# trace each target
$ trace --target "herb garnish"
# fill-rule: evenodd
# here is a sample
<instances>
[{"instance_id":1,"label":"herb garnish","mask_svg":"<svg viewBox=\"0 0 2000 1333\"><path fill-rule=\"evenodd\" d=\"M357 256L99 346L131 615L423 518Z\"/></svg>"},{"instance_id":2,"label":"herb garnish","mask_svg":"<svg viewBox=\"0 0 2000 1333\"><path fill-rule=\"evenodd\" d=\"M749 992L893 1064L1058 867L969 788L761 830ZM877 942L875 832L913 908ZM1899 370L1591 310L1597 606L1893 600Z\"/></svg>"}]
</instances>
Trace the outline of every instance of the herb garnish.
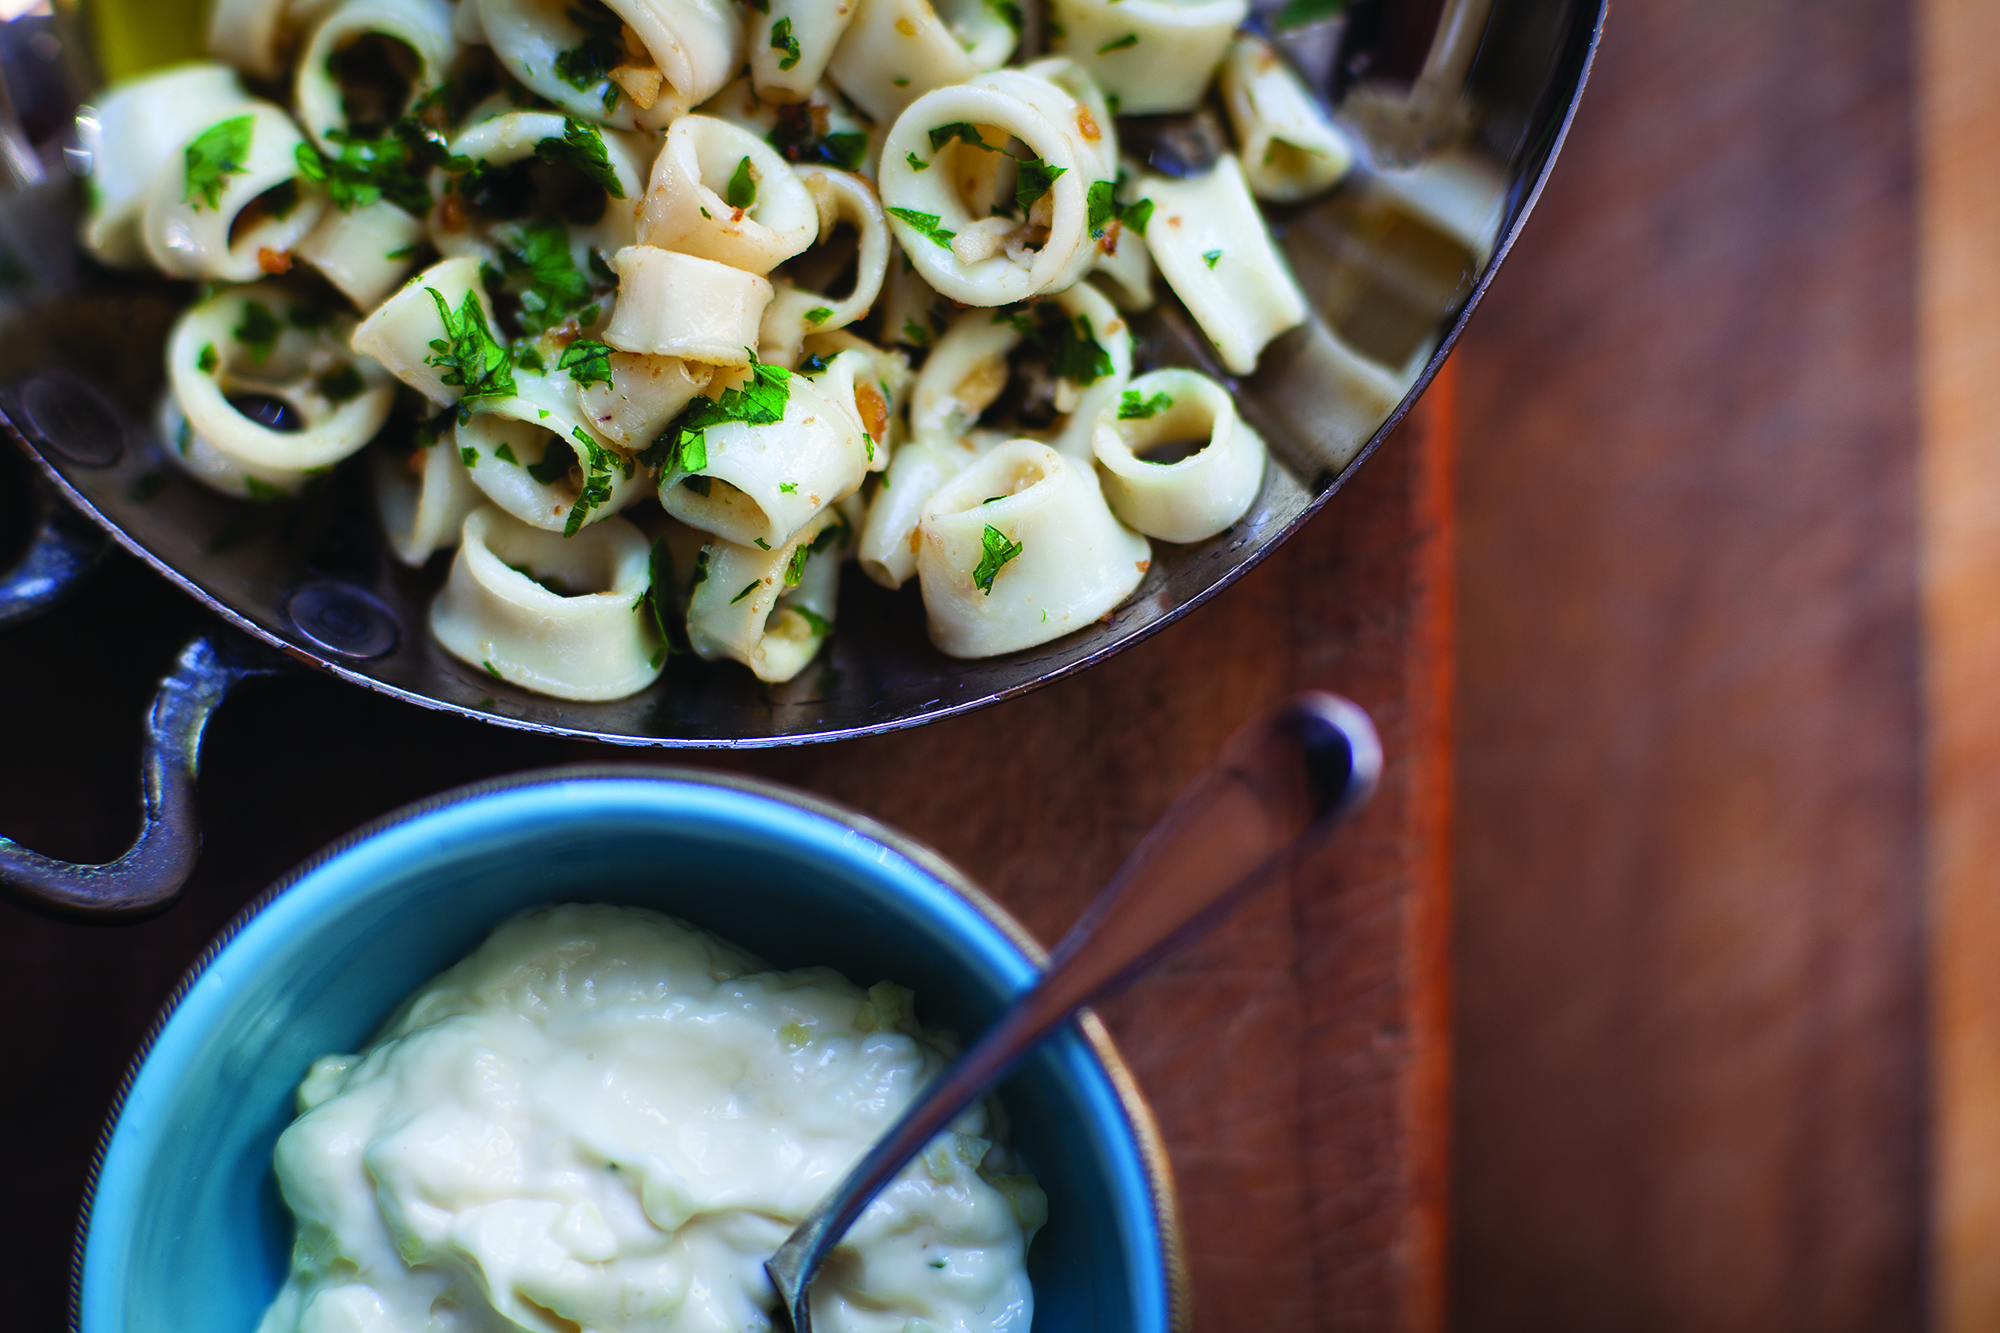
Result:
<instances>
[{"instance_id":1,"label":"herb garnish","mask_svg":"<svg viewBox=\"0 0 2000 1333\"><path fill-rule=\"evenodd\" d=\"M810 546L805 543L799 543L792 551L788 559L784 575L784 582L787 587L797 587L802 581L805 564L812 553Z\"/></svg>"},{"instance_id":2,"label":"herb garnish","mask_svg":"<svg viewBox=\"0 0 2000 1333\"><path fill-rule=\"evenodd\" d=\"M221 193L230 177L242 174L254 131L254 116L246 114L214 124L194 138L185 148L186 186L183 202L192 204L198 212L204 202L210 208L218 208Z\"/></svg>"},{"instance_id":3,"label":"herb garnish","mask_svg":"<svg viewBox=\"0 0 2000 1333\"><path fill-rule=\"evenodd\" d=\"M1087 224L1093 238L1101 238L1110 222L1117 214L1114 196L1115 187L1112 181L1101 180L1091 183L1087 193Z\"/></svg>"},{"instance_id":4,"label":"herb garnish","mask_svg":"<svg viewBox=\"0 0 2000 1333\"><path fill-rule=\"evenodd\" d=\"M751 379L741 387L725 389L719 399L697 398L639 458L649 466L673 464L682 472L697 473L707 466L705 432L708 427L740 422L752 426L775 424L782 420L789 400L791 371L756 361L753 355Z\"/></svg>"},{"instance_id":5,"label":"herb garnish","mask_svg":"<svg viewBox=\"0 0 2000 1333\"><path fill-rule=\"evenodd\" d=\"M940 227L940 216L904 208L892 207L885 210L891 215L897 217L919 233L941 247L948 248L957 233Z\"/></svg>"},{"instance_id":6,"label":"herb garnish","mask_svg":"<svg viewBox=\"0 0 2000 1333\"><path fill-rule=\"evenodd\" d=\"M832 316L834 312L830 307L821 306L812 308L806 311L804 317L807 324L817 326Z\"/></svg>"},{"instance_id":7,"label":"herb garnish","mask_svg":"<svg viewBox=\"0 0 2000 1333\"><path fill-rule=\"evenodd\" d=\"M624 61L623 21L600 4L571 5L565 10L569 20L585 34L583 43L557 54L552 65L556 75L579 91L586 91L607 80L610 70ZM606 97L607 112L615 103L617 89L613 84Z\"/></svg>"},{"instance_id":8,"label":"herb garnish","mask_svg":"<svg viewBox=\"0 0 2000 1333\"><path fill-rule=\"evenodd\" d=\"M734 605L753 594L760 585L760 580L753 580L731 599L729 605Z\"/></svg>"},{"instance_id":9,"label":"herb garnish","mask_svg":"<svg viewBox=\"0 0 2000 1333\"><path fill-rule=\"evenodd\" d=\"M792 606L787 608L804 619L814 636L824 638L830 634L833 627L831 622L807 608L800 606Z\"/></svg>"},{"instance_id":10,"label":"herb garnish","mask_svg":"<svg viewBox=\"0 0 2000 1333\"><path fill-rule=\"evenodd\" d=\"M474 400L510 397L517 391L507 349L493 338L477 291L468 291L459 310L455 315L441 292L427 286L445 330L446 338L430 340L432 355L426 358L426 364L438 368L441 384L461 389L460 421L470 419L470 405Z\"/></svg>"},{"instance_id":11,"label":"herb garnish","mask_svg":"<svg viewBox=\"0 0 2000 1333\"><path fill-rule=\"evenodd\" d=\"M284 326L263 303L254 301L244 302L242 321L232 332L234 337L250 349L254 363L261 364L269 357Z\"/></svg>"},{"instance_id":12,"label":"herb garnish","mask_svg":"<svg viewBox=\"0 0 2000 1333\"><path fill-rule=\"evenodd\" d=\"M1215 249L1203 253L1202 257L1207 268L1212 270L1224 253L1222 249Z\"/></svg>"},{"instance_id":13,"label":"herb garnish","mask_svg":"<svg viewBox=\"0 0 2000 1333\"><path fill-rule=\"evenodd\" d=\"M791 163L831 165L850 171L858 171L867 157L867 135L858 131L827 132L828 112L825 106L807 102L781 105L777 109L778 122L766 136L766 141Z\"/></svg>"},{"instance_id":14,"label":"herb garnish","mask_svg":"<svg viewBox=\"0 0 2000 1333\"><path fill-rule=\"evenodd\" d=\"M315 387L320 394L335 404L344 403L360 395L365 386L362 375L354 365L348 364L319 376L315 382Z\"/></svg>"},{"instance_id":15,"label":"herb garnish","mask_svg":"<svg viewBox=\"0 0 2000 1333\"><path fill-rule=\"evenodd\" d=\"M740 211L746 210L756 205L757 185L751 169L751 158L743 156L726 186L725 201L732 209Z\"/></svg>"},{"instance_id":16,"label":"herb garnish","mask_svg":"<svg viewBox=\"0 0 2000 1333\"><path fill-rule=\"evenodd\" d=\"M1004 566L1021 554L1024 548L1022 542L1009 540L1003 532L989 524L985 526L982 538L983 555L973 574L973 582L985 595L990 596L995 577Z\"/></svg>"},{"instance_id":17,"label":"herb garnish","mask_svg":"<svg viewBox=\"0 0 2000 1333\"><path fill-rule=\"evenodd\" d=\"M1016 0L986 0L987 6L995 11L997 15L1017 33L1022 31L1024 24L1023 12Z\"/></svg>"},{"instance_id":18,"label":"herb garnish","mask_svg":"<svg viewBox=\"0 0 2000 1333\"><path fill-rule=\"evenodd\" d=\"M612 381L610 358L613 349L603 342L580 338L565 349L558 363L558 370L567 370L574 381L580 384L601 383L609 385Z\"/></svg>"},{"instance_id":19,"label":"herb garnish","mask_svg":"<svg viewBox=\"0 0 2000 1333\"><path fill-rule=\"evenodd\" d=\"M912 150L906 153L906 162L914 172L927 170L930 164L916 155Z\"/></svg>"},{"instance_id":20,"label":"herb garnish","mask_svg":"<svg viewBox=\"0 0 2000 1333\"><path fill-rule=\"evenodd\" d=\"M1136 46L1140 39L1136 32L1132 32L1104 44L1097 49L1097 55L1106 55L1120 50L1129 49Z\"/></svg>"},{"instance_id":21,"label":"herb garnish","mask_svg":"<svg viewBox=\"0 0 2000 1333\"><path fill-rule=\"evenodd\" d=\"M1144 398L1138 390L1127 390L1122 393L1116 417L1121 420L1149 418L1164 410L1171 408L1174 400L1170 395L1160 391Z\"/></svg>"},{"instance_id":22,"label":"herb garnish","mask_svg":"<svg viewBox=\"0 0 2000 1333\"><path fill-rule=\"evenodd\" d=\"M543 138L536 146L535 155L543 161L570 165L603 189L613 199L625 199L624 191L610 162L602 137L596 127L573 118L565 118L563 138Z\"/></svg>"},{"instance_id":23,"label":"herb garnish","mask_svg":"<svg viewBox=\"0 0 2000 1333\"><path fill-rule=\"evenodd\" d=\"M984 141L976 126L969 122L960 121L938 126L929 131L930 143L934 154L942 150L952 139L956 138L969 145L989 152L1000 151L1000 146L989 144Z\"/></svg>"},{"instance_id":24,"label":"herb garnish","mask_svg":"<svg viewBox=\"0 0 2000 1333\"><path fill-rule=\"evenodd\" d=\"M789 71L797 65L801 58L800 43L792 31L791 17L782 17L773 24L768 45L773 49L784 51L786 55L777 63L780 71Z\"/></svg>"},{"instance_id":25,"label":"herb garnish","mask_svg":"<svg viewBox=\"0 0 2000 1333\"><path fill-rule=\"evenodd\" d=\"M197 367L203 373L212 375L219 365L219 355L213 343L209 343L204 345L197 359Z\"/></svg>"},{"instance_id":26,"label":"herb garnish","mask_svg":"<svg viewBox=\"0 0 2000 1333\"><path fill-rule=\"evenodd\" d=\"M533 334L544 332L590 306L594 289L589 279L575 264L568 231L560 222L550 221L504 230L497 235L499 259L510 289L518 294L520 302L518 322L523 331Z\"/></svg>"},{"instance_id":27,"label":"herb garnish","mask_svg":"<svg viewBox=\"0 0 2000 1333\"><path fill-rule=\"evenodd\" d=\"M601 446L580 426L573 431L573 437L584 446L589 460L588 470L583 486L571 508L564 529L564 537L572 537L584 526L589 514L610 499L614 468L618 466L610 451ZM624 468L630 476L629 460Z\"/></svg>"},{"instance_id":28,"label":"herb garnish","mask_svg":"<svg viewBox=\"0 0 2000 1333\"><path fill-rule=\"evenodd\" d=\"M566 441L559 438L550 438L540 461L527 466L526 470L533 479L542 485L551 485L565 478L577 464L576 454Z\"/></svg>"},{"instance_id":29,"label":"herb garnish","mask_svg":"<svg viewBox=\"0 0 2000 1333\"><path fill-rule=\"evenodd\" d=\"M1011 323L1024 339L1048 355L1053 373L1080 386L1086 386L1115 372L1109 352L1096 340L1087 315L1072 319L1054 302L1040 302L1033 305L998 311L993 317L992 323Z\"/></svg>"},{"instance_id":30,"label":"herb garnish","mask_svg":"<svg viewBox=\"0 0 2000 1333\"><path fill-rule=\"evenodd\" d=\"M1015 203L1025 217L1033 204L1049 191L1057 179L1066 173L1066 167L1050 167L1040 156L1020 160L1015 191Z\"/></svg>"}]
</instances>

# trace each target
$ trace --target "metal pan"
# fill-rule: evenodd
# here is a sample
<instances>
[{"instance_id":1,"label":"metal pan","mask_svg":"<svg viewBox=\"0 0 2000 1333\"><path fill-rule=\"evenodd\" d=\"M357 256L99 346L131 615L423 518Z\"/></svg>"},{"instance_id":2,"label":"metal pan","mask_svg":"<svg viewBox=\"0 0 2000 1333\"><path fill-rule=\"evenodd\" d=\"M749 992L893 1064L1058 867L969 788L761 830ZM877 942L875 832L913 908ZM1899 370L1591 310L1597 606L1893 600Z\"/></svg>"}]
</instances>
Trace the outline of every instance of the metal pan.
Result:
<instances>
[{"instance_id":1,"label":"metal pan","mask_svg":"<svg viewBox=\"0 0 2000 1333\"><path fill-rule=\"evenodd\" d=\"M447 558L417 572L397 564L376 526L363 468L344 467L305 499L260 506L206 492L165 462L151 420L162 387L161 344L188 287L101 273L78 260L72 242L79 191L61 167L67 113L49 110L86 78L61 19L25 19L0 27L0 66L12 97L0 100L0 161L23 183L0 199L0 425L25 449L46 482L52 513L25 562L0 580L0 626L56 599L88 569L90 541L71 515L79 514L236 628L190 645L155 705L146 834L114 867L73 868L0 840L0 887L41 907L76 914L155 912L171 901L199 841L181 787L191 785L201 723L234 681L292 660L410 702L514 728L628 745L704 748L795 744L887 732L986 706L1080 670L1163 628L1240 577L1314 514L1375 449L1430 382L1527 217L1554 161L1584 85L1603 20L1604 0L1355 0L1305 27L1276 28L1285 0L1256 0L1256 16L1362 140L1371 162L1325 199L1268 213L1316 315L1268 349L1256 374L1231 383L1244 414L1271 444L1273 467L1251 513L1221 537L1181 548L1160 542L1140 591L1104 621L1044 647L989 660L955 661L929 647L919 599L882 590L849 569L838 627L822 657L791 683L766 687L738 666L676 659L656 686L627 700L587 705L524 694L450 658L430 640L424 615ZM1187 169L1226 142L1215 114L1121 124L1121 135L1163 170ZM1135 322L1138 366L1193 364L1227 381L1171 298Z\"/></svg>"}]
</instances>

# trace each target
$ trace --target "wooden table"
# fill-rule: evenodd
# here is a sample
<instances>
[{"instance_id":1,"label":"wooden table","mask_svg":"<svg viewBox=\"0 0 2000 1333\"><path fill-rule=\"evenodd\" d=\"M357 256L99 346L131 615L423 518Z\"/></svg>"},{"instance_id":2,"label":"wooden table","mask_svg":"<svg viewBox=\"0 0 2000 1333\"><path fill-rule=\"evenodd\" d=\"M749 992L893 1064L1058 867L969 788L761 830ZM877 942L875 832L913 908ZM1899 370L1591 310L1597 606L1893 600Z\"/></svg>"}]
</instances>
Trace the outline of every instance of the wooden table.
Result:
<instances>
[{"instance_id":1,"label":"wooden table","mask_svg":"<svg viewBox=\"0 0 2000 1333\"><path fill-rule=\"evenodd\" d=\"M706 761L815 789L914 833L969 870L1044 939L1053 940L1233 727L1298 687L1327 686L1350 694L1374 713L1390 755L1382 794L1331 854L1109 1006L1105 1016L1156 1108L1175 1163L1192 1254L1197 1329L1435 1329L1442 1325L1447 1074L1445 974L1451 575L1448 375L1404 428L1302 534L1215 604L1105 666L1001 708L883 739ZM9 1291L9 1327L59 1327L72 1220L103 1110L130 1051L175 979L218 927L274 876L347 829L425 794L499 773L576 760L652 762L652 755L536 739L439 716L304 675L250 686L217 717L208 744L200 799L208 839L185 901L160 920L114 931L55 924L0 906L0 1126L13 1144L0 1223L0 1283ZM200 617L186 599L122 557L69 606L0 640L0 690L11 703L0 736L0 830L50 854L99 861L120 850L134 820L137 724L153 679Z\"/></svg>"}]
</instances>

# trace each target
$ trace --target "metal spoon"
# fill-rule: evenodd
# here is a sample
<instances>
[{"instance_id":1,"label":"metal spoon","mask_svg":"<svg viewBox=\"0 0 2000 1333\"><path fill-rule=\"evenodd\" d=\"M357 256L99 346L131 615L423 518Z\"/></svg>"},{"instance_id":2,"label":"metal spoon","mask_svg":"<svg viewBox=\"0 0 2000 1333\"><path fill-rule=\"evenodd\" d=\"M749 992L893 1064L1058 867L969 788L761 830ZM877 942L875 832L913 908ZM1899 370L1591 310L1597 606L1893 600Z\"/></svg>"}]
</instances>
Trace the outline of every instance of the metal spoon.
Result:
<instances>
[{"instance_id":1,"label":"metal spoon","mask_svg":"<svg viewBox=\"0 0 2000 1333\"><path fill-rule=\"evenodd\" d=\"M1134 978L1156 961L1214 926L1244 899L1281 878L1374 792L1382 764L1381 744L1367 715L1353 703L1325 692L1298 694L1280 710L1241 729L1156 825L1057 947L1040 982L1018 1000L915 1101L842 1182L794 1231L766 1265L795 1333L810 1333L809 1287L823 1262L880 1189L963 1111L1078 1009Z\"/></svg>"}]
</instances>

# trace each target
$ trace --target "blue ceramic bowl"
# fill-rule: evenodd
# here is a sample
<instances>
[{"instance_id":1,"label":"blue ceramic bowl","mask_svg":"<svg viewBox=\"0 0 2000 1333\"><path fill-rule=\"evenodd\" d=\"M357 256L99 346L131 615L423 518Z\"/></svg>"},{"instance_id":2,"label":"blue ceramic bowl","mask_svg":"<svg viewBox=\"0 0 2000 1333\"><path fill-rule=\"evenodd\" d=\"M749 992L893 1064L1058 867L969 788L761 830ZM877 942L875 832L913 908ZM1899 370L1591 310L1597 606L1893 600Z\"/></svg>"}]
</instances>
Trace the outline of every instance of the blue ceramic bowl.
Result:
<instances>
[{"instance_id":1,"label":"blue ceramic bowl","mask_svg":"<svg viewBox=\"0 0 2000 1333\"><path fill-rule=\"evenodd\" d=\"M329 849L279 883L209 950L141 1057L114 1114L80 1242L75 1318L83 1333L250 1333L286 1271L293 1227L270 1168L274 1141L291 1117L294 1087L315 1056L360 1048L407 993L474 948L499 921L535 905L576 900L641 905L681 917L755 951L780 968L829 963L863 986L888 977L915 988L923 1020L973 1034L1035 978L1040 952L1020 927L936 855L877 824L827 803L768 785L687 771L623 768L554 770L451 793L388 817ZM1049 1194L1050 1220L1030 1251L1037 1333L1168 1333L1182 1324L1182 1270L1171 1183L1150 1116L1101 1027L1089 1016L1048 1043L1002 1090L1017 1145Z\"/></svg>"}]
</instances>

